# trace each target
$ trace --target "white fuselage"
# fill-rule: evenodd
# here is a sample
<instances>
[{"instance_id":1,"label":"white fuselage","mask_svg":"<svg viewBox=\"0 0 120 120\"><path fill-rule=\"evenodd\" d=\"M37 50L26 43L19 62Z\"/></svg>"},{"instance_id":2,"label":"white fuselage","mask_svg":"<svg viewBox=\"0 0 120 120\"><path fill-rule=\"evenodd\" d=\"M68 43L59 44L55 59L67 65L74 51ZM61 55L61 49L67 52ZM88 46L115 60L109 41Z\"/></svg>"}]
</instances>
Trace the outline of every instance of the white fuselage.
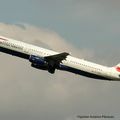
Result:
<instances>
[{"instance_id":1,"label":"white fuselage","mask_svg":"<svg viewBox=\"0 0 120 120\"><path fill-rule=\"evenodd\" d=\"M116 71L114 68L110 67L104 66L90 62L89 62L85 60L76 58L69 55L68 55L66 59L62 61L61 65L66 67L66 69L62 69L68 71L69 71L74 73L83 75L89 77L94 78L98 76L101 78L103 77L104 78L112 80L120 80L120 72ZM6 48L6 49L15 51L29 55L35 55L39 57L43 57L57 54L59 53L49 50L39 47L33 45L18 41L1 36L0 37L0 47L2 48Z\"/></svg>"}]
</instances>

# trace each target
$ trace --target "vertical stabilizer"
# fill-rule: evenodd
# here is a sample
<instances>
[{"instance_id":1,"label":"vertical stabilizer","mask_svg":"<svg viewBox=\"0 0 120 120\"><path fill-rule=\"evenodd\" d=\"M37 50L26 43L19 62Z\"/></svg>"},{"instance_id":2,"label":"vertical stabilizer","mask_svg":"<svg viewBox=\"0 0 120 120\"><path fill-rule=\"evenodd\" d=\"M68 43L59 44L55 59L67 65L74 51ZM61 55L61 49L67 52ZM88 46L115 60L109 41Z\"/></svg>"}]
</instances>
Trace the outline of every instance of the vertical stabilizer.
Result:
<instances>
[{"instance_id":1,"label":"vertical stabilizer","mask_svg":"<svg viewBox=\"0 0 120 120\"><path fill-rule=\"evenodd\" d=\"M119 64L115 66L116 69L119 73L120 71L120 62Z\"/></svg>"}]
</instances>

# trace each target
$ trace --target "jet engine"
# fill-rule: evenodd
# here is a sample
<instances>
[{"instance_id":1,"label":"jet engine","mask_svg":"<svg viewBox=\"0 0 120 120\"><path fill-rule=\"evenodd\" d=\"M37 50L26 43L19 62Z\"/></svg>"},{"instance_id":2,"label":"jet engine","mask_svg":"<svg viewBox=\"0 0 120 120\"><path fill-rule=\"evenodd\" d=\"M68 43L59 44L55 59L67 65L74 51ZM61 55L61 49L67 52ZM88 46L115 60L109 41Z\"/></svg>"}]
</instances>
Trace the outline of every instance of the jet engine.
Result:
<instances>
[{"instance_id":1,"label":"jet engine","mask_svg":"<svg viewBox=\"0 0 120 120\"><path fill-rule=\"evenodd\" d=\"M32 54L29 58L29 61L32 63L31 66L38 69L47 70L48 68L48 64L44 59L44 58L33 55Z\"/></svg>"},{"instance_id":2,"label":"jet engine","mask_svg":"<svg viewBox=\"0 0 120 120\"><path fill-rule=\"evenodd\" d=\"M46 60L44 58L33 55L32 54L29 58L29 60L32 64L30 65L35 68L44 70L48 70L49 73L53 74L55 71L55 65L54 61L46 62Z\"/></svg>"}]
</instances>

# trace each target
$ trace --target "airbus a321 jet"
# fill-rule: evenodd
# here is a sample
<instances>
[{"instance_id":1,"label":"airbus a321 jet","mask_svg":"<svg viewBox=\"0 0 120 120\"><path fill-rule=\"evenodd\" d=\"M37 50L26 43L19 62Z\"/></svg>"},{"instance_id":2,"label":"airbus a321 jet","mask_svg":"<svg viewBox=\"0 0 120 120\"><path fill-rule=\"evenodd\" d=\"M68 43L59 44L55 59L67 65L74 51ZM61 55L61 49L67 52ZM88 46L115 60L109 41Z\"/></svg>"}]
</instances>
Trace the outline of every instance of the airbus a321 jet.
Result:
<instances>
[{"instance_id":1,"label":"airbus a321 jet","mask_svg":"<svg viewBox=\"0 0 120 120\"><path fill-rule=\"evenodd\" d=\"M31 61L31 66L38 69L45 70L52 74L56 72L55 71L56 69L70 72L81 75L91 78L105 80L119 81L120 79L120 64L117 65L113 67L109 67L101 65L86 61L87 60L80 59L73 57L66 52L60 53L46 49L29 44L23 42L0 36L0 51L8 54L23 58L29 60L30 63Z\"/></svg>"}]
</instances>

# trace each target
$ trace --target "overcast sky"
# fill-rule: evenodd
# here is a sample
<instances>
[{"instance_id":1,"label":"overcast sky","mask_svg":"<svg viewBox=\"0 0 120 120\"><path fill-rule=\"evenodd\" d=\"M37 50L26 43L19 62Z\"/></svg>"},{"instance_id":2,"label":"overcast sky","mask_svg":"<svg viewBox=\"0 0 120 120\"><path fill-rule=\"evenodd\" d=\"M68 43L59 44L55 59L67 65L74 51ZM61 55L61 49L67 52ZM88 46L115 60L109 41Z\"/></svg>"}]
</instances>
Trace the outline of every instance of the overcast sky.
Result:
<instances>
[{"instance_id":1,"label":"overcast sky","mask_svg":"<svg viewBox=\"0 0 120 120\"><path fill-rule=\"evenodd\" d=\"M91 61L105 65L112 66L117 65L120 61L120 46L120 1L118 0L8 0L0 0L0 34L9 37L47 48L55 50L61 52L65 51L69 52L74 56L87 59ZM111 82L107 81L95 80L91 79L65 72L58 71L53 75L48 74L48 72L37 70L31 67L29 61L24 60L20 58L15 57L1 53L0 56L0 69L1 67L0 74L0 119L3 120L80 120L75 116L80 115L102 115L100 114L108 115L112 115L116 117L112 120L118 120L120 117L120 93L119 95L120 87L120 82Z\"/></svg>"}]
</instances>

